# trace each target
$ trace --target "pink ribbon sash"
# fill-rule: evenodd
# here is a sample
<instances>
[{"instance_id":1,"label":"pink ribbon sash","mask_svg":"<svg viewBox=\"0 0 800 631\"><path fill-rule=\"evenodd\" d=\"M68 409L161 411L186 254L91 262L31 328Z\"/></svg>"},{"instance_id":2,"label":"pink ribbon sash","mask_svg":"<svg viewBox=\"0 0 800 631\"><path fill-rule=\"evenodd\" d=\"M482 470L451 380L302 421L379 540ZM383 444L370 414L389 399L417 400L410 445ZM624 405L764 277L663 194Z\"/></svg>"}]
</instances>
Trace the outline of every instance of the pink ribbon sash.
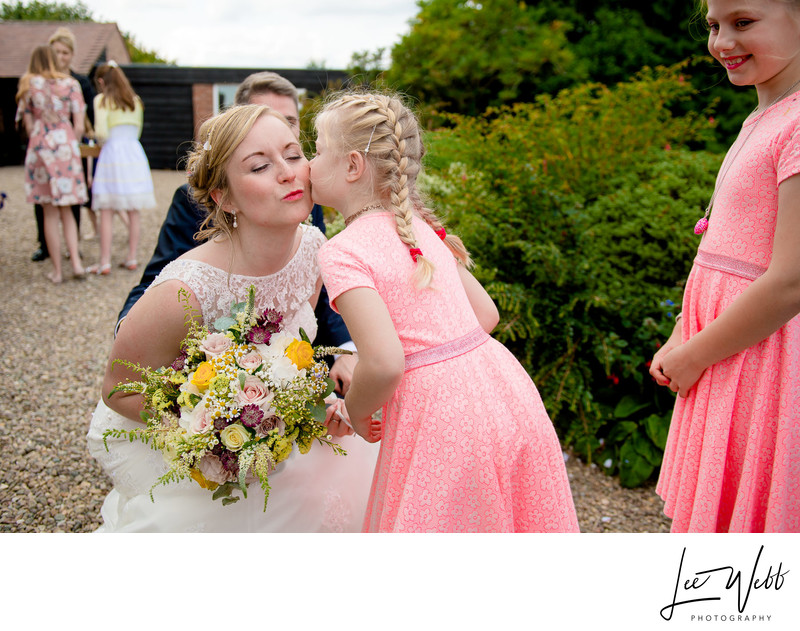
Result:
<instances>
[{"instance_id":1,"label":"pink ribbon sash","mask_svg":"<svg viewBox=\"0 0 800 631\"><path fill-rule=\"evenodd\" d=\"M409 371L424 366L440 362L463 354L476 348L488 340L490 336L480 327L461 337L441 345L409 354L405 356L405 370Z\"/></svg>"}]
</instances>

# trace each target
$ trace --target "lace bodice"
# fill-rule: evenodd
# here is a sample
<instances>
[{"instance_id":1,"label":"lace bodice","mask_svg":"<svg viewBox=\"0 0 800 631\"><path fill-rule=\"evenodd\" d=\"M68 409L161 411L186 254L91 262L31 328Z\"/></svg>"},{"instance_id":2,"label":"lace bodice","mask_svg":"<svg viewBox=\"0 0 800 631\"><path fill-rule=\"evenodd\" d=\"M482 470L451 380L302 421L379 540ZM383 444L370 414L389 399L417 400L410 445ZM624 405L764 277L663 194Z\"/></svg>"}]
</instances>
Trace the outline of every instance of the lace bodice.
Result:
<instances>
[{"instance_id":1,"label":"lace bodice","mask_svg":"<svg viewBox=\"0 0 800 631\"><path fill-rule=\"evenodd\" d=\"M189 288L200 303L204 324L210 326L221 316L229 315L231 304L245 300L250 285L254 285L256 294L256 306L260 311L271 307L284 315L284 330L298 336L301 327L312 341L317 333L316 317L308 299L313 295L320 272L317 260L317 251L326 239L315 226L302 225L303 235L299 248L287 265L280 271L272 275L259 277L235 275L206 263L186 258L177 259L167 265L153 282L152 286L171 280L179 280Z\"/></svg>"}]
</instances>

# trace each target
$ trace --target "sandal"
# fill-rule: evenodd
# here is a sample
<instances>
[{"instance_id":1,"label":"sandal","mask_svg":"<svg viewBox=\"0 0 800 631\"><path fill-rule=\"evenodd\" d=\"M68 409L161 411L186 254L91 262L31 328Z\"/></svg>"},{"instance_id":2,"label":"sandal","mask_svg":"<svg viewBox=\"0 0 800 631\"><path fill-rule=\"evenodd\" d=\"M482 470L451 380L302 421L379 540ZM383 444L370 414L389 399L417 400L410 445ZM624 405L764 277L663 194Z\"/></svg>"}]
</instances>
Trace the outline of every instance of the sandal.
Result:
<instances>
[{"instance_id":1,"label":"sandal","mask_svg":"<svg viewBox=\"0 0 800 631\"><path fill-rule=\"evenodd\" d=\"M85 269L85 273L89 274L102 275L109 275L111 267L110 263L101 265L97 264L90 265Z\"/></svg>"},{"instance_id":2,"label":"sandal","mask_svg":"<svg viewBox=\"0 0 800 631\"><path fill-rule=\"evenodd\" d=\"M134 271L138 268L138 264L136 260L129 260L119 264L119 267L130 271Z\"/></svg>"}]
</instances>

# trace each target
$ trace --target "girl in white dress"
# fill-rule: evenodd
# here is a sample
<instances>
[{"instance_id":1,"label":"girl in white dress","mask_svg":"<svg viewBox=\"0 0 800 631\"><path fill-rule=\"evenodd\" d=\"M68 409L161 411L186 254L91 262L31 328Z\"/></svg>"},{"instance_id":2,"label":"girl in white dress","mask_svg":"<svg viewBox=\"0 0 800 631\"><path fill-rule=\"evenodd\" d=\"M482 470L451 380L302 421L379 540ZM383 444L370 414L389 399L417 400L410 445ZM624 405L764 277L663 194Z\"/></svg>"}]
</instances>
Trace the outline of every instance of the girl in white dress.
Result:
<instances>
[{"instance_id":1,"label":"girl in white dress","mask_svg":"<svg viewBox=\"0 0 800 631\"><path fill-rule=\"evenodd\" d=\"M190 291L189 303L208 325L229 312L232 303L244 300L249 285L255 285L257 309L278 309L284 316L284 329L297 335L301 326L312 340L317 330L313 309L320 292L321 279L315 253L326 239L316 228L301 224L311 211L308 162L285 119L265 105L239 106L207 121L201 129L199 146L189 159L189 182L196 201L210 211L203 228L209 240L168 265L127 315L114 342L103 386L103 397L94 414L88 436L89 450L115 483L103 505L101 531L314 532L360 531L378 449L354 435L347 425L328 418L329 431L349 455L337 456L329 446L316 443L306 455L296 451L270 475L271 492L265 513L263 492L257 484L249 486L247 498L225 507L191 479L154 488L152 502L149 489L167 469L160 453L141 443L109 438L107 451L102 436L108 428L136 428L143 403L140 395L118 393L109 398L108 394L119 382L138 379L137 373L113 361L118 358L151 367L170 365L180 352L179 344L187 333L184 305L177 299L180 288Z\"/></svg>"},{"instance_id":2,"label":"girl in white dress","mask_svg":"<svg viewBox=\"0 0 800 631\"><path fill-rule=\"evenodd\" d=\"M110 273L113 230L112 220L114 212L119 212L128 229L128 243L127 258L120 266L132 271L137 268L137 251L140 235L140 211L156 207L154 188L148 160L139 139L142 133L144 105L117 63L111 60L96 69L95 80L101 92L94 98L95 136L103 146L98 158L92 186L92 210L100 213L100 263L89 268L92 273L106 275Z\"/></svg>"}]
</instances>

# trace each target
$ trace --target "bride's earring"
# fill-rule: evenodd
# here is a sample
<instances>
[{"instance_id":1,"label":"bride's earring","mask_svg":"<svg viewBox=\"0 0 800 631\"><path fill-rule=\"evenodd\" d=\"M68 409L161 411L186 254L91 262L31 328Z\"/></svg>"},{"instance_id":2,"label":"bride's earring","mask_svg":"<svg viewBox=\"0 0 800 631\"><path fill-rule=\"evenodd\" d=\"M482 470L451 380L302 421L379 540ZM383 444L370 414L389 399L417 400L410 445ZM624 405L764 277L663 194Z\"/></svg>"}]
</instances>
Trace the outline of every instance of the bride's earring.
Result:
<instances>
[{"instance_id":1,"label":"bride's earring","mask_svg":"<svg viewBox=\"0 0 800 631\"><path fill-rule=\"evenodd\" d=\"M235 230L238 226L236 212L236 211L234 208L232 215L233 213L233 227Z\"/></svg>"}]
</instances>

